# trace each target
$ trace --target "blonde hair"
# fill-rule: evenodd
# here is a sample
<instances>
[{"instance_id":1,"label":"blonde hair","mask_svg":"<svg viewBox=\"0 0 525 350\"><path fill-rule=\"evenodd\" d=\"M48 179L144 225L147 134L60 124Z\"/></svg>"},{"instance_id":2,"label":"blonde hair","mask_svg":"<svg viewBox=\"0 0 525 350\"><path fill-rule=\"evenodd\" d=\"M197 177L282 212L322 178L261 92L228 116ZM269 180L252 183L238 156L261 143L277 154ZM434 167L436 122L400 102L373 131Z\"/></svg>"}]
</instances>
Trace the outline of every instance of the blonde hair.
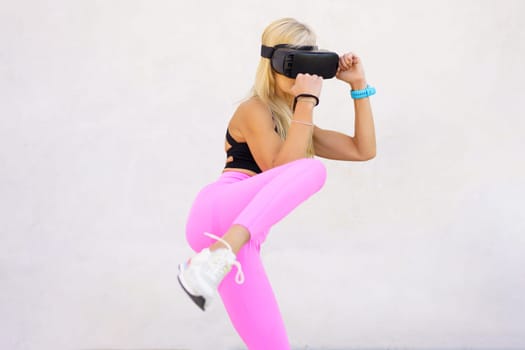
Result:
<instances>
[{"instance_id":1,"label":"blonde hair","mask_svg":"<svg viewBox=\"0 0 525 350\"><path fill-rule=\"evenodd\" d=\"M277 95L275 88L275 80L271 66L270 59L261 57L257 70L255 82L251 92L251 97L257 97L271 109L277 131L283 140L285 139L291 122L292 115L292 111L287 101ZM262 45L271 47L279 44L304 45L316 45L316 36L312 29L306 25L292 18L282 18L271 23L267 26L262 35ZM307 151L308 156L314 156L313 143L311 139Z\"/></svg>"}]
</instances>

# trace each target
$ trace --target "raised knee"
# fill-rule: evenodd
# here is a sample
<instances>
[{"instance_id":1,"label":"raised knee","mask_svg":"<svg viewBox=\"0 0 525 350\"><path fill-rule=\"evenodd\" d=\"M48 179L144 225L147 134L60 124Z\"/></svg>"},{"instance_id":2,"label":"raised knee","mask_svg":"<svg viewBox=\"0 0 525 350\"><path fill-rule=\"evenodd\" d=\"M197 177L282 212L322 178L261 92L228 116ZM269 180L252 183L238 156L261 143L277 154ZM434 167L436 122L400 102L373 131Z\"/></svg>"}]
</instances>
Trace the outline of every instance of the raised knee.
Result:
<instances>
[{"instance_id":1,"label":"raised knee","mask_svg":"<svg viewBox=\"0 0 525 350\"><path fill-rule=\"evenodd\" d=\"M315 180L314 182L319 190L323 186L326 181L327 173L326 167L323 162L318 159L314 158L305 158L301 160L304 167L304 171L305 175L309 177L311 180Z\"/></svg>"},{"instance_id":2,"label":"raised knee","mask_svg":"<svg viewBox=\"0 0 525 350\"><path fill-rule=\"evenodd\" d=\"M327 176L327 171L326 167L324 163L318 159L312 158L313 163L312 168L313 166L315 173L316 171L316 176L319 182L321 188L324 184L325 184Z\"/></svg>"}]
</instances>

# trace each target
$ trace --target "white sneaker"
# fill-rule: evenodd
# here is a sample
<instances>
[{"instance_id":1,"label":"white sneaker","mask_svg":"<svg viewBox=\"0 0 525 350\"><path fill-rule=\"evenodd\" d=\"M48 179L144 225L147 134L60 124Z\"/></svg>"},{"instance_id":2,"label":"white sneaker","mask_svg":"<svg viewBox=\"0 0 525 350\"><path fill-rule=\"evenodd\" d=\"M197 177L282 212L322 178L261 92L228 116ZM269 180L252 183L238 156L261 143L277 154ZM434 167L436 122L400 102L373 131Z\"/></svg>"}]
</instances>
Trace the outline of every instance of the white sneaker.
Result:
<instances>
[{"instance_id":1,"label":"white sneaker","mask_svg":"<svg viewBox=\"0 0 525 350\"><path fill-rule=\"evenodd\" d=\"M179 265L179 269L178 280L184 290L193 301L204 311L209 307L216 294L217 287L226 275L231 269L232 265L236 266L238 270L235 279L238 284L244 283L244 275L242 271L240 263L236 261L236 257L228 243L222 239L214 235L207 233L203 234L220 241L228 247L222 248L211 251L207 248L203 250L186 263Z\"/></svg>"}]
</instances>

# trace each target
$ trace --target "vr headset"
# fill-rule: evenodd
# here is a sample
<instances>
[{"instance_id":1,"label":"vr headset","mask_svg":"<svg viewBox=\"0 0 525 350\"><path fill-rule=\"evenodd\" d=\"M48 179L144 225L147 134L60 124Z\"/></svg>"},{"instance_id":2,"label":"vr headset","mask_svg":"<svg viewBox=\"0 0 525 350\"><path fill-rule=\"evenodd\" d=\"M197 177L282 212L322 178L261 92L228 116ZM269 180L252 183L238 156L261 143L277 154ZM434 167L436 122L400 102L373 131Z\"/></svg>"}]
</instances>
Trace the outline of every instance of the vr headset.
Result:
<instances>
[{"instance_id":1,"label":"vr headset","mask_svg":"<svg viewBox=\"0 0 525 350\"><path fill-rule=\"evenodd\" d=\"M333 78L336 74L338 68L339 56L336 52L323 51L319 51L317 46L295 46L287 44L280 44L272 47L262 45L261 50L261 56L270 59L272 69L277 72L290 78L295 78L299 73L316 75L321 76L325 79Z\"/></svg>"}]
</instances>

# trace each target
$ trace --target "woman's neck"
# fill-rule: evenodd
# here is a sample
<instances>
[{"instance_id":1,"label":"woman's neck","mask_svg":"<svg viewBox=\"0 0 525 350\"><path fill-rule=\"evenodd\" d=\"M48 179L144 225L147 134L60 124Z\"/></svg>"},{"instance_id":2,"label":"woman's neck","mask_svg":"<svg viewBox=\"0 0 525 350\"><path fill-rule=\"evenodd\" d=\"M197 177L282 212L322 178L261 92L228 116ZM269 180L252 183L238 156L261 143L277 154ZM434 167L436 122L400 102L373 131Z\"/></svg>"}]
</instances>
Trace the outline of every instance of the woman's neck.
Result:
<instances>
[{"instance_id":1,"label":"woman's neck","mask_svg":"<svg viewBox=\"0 0 525 350\"><path fill-rule=\"evenodd\" d=\"M276 90L276 95L286 102L288 106L292 107L294 98L292 95L288 94L281 90Z\"/></svg>"}]
</instances>

